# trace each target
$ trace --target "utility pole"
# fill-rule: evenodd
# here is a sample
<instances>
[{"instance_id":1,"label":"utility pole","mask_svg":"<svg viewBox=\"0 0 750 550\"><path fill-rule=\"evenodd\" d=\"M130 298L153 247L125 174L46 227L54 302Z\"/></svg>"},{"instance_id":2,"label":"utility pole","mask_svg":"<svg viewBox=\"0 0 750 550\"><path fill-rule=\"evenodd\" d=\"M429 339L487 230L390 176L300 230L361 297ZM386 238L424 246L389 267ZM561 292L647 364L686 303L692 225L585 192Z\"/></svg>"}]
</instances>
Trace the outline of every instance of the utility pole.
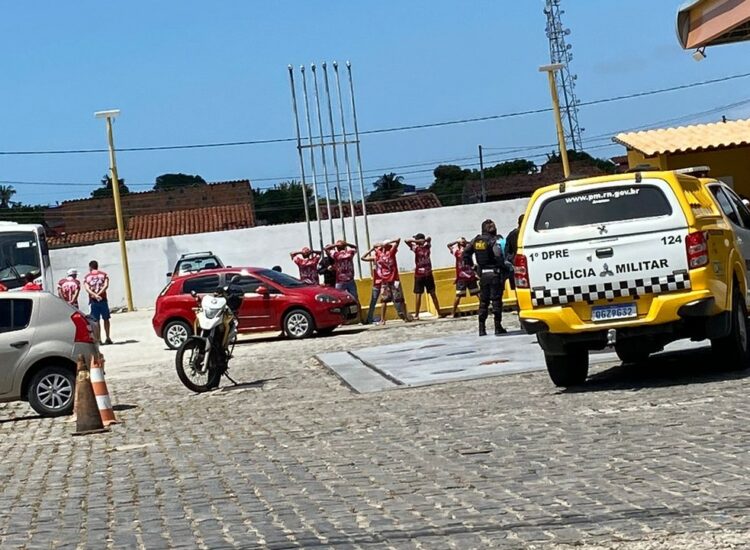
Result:
<instances>
[{"instance_id":1,"label":"utility pole","mask_svg":"<svg viewBox=\"0 0 750 550\"><path fill-rule=\"evenodd\" d=\"M481 194L481 202L486 202L486 189L484 172L483 155L483 150L482 145L478 145L479 154L480 172Z\"/></svg>"},{"instance_id":2,"label":"utility pole","mask_svg":"<svg viewBox=\"0 0 750 550\"><path fill-rule=\"evenodd\" d=\"M554 64L540 67L539 72L547 72L553 109L557 132L558 142L563 169L564 176L566 179L570 177L570 170L567 152L567 148L562 120L559 100L555 78L555 73L561 69L561 64Z\"/></svg>"},{"instance_id":3,"label":"utility pole","mask_svg":"<svg viewBox=\"0 0 750 550\"><path fill-rule=\"evenodd\" d=\"M109 153L110 168L112 184L113 196L120 249L128 311L134 311L128 259L123 220L119 187L119 179L117 170L113 137L112 120L119 115L120 110L108 110L94 113L96 118L105 118L106 124Z\"/></svg>"}]
</instances>

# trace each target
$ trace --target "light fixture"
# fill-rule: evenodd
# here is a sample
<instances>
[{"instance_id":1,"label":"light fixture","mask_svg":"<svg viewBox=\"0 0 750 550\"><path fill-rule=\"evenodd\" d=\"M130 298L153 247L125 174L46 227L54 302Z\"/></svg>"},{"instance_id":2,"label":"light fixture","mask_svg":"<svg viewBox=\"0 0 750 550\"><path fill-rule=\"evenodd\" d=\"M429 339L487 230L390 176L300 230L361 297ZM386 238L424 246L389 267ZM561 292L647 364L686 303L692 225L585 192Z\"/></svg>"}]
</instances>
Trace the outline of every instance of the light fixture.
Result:
<instances>
[{"instance_id":1,"label":"light fixture","mask_svg":"<svg viewBox=\"0 0 750 550\"><path fill-rule=\"evenodd\" d=\"M703 60L707 57L705 51L705 47L700 47L702 48L699 48L694 52L692 56L695 61L699 62Z\"/></svg>"}]
</instances>

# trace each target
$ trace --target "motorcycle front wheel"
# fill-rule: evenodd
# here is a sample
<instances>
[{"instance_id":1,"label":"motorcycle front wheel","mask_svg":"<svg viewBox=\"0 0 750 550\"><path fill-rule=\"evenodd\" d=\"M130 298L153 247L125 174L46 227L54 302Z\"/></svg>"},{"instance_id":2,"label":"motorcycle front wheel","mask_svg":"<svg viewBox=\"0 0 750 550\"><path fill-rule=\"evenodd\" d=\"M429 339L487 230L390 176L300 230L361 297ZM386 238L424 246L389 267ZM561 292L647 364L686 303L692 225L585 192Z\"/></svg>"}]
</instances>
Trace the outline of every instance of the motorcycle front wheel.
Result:
<instances>
[{"instance_id":1,"label":"motorcycle front wheel","mask_svg":"<svg viewBox=\"0 0 750 550\"><path fill-rule=\"evenodd\" d=\"M205 354L205 339L190 337L179 348L176 355L176 370L179 378L183 385L193 392L200 393L208 391L218 387L221 374L214 353Z\"/></svg>"}]
</instances>

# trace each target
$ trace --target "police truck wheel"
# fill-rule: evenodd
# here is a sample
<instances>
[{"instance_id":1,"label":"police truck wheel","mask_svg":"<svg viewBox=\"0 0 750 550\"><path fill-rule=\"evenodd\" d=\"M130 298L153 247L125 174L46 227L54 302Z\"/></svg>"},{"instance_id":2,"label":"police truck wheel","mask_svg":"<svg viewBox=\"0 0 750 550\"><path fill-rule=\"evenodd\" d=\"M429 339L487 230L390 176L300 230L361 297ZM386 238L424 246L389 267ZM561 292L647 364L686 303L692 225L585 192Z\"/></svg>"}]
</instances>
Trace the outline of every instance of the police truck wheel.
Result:
<instances>
[{"instance_id":1,"label":"police truck wheel","mask_svg":"<svg viewBox=\"0 0 750 550\"><path fill-rule=\"evenodd\" d=\"M588 374L588 351L585 349L568 350L565 355L553 355L545 354L545 360L549 376L554 384L559 387L565 387L581 385L585 382Z\"/></svg>"},{"instance_id":2,"label":"police truck wheel","mask_svg":"<svg viewBox=\"0 0 750 550\"><path fill-rule=\"evenodd\" d=\"M712 350L719 360L722 368L733 370L742 370L750 366L750 354L748 341L747 310L739 291L734 287L732 295L731 326L729 334L723 338L711 340Z\"/></svg>"}]
</instances>

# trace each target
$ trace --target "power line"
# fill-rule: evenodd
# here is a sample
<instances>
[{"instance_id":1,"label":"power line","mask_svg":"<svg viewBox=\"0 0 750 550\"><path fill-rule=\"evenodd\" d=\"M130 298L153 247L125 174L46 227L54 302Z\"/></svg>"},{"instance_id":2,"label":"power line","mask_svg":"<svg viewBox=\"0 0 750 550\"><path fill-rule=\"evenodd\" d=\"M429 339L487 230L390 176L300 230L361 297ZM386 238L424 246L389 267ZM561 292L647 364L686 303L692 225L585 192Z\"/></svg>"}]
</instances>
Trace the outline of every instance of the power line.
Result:
<instances>
[{"instance_id":1,"label":"power line","mask_svg":"<svg viewBox=\"0 0 750 550\"><path fill-rule=\"evenodd\" d=\"M362 131L359 135L371 135L440 127L520 117L550 112L552 108L546 107L491 115L420 124L398 126ZM750 77L750 73L741 73L723 77L669 87L582 102L578 106L591 106L696 88L735 80ZM267 139L176 145L130 147L117 148L118 152L137 152L194 149L214 148L295 142L297 138L274 138ZM0 155L52 155L106 153L108 149L80 149L0 151Z\"/></svg>"}]
</instances>

